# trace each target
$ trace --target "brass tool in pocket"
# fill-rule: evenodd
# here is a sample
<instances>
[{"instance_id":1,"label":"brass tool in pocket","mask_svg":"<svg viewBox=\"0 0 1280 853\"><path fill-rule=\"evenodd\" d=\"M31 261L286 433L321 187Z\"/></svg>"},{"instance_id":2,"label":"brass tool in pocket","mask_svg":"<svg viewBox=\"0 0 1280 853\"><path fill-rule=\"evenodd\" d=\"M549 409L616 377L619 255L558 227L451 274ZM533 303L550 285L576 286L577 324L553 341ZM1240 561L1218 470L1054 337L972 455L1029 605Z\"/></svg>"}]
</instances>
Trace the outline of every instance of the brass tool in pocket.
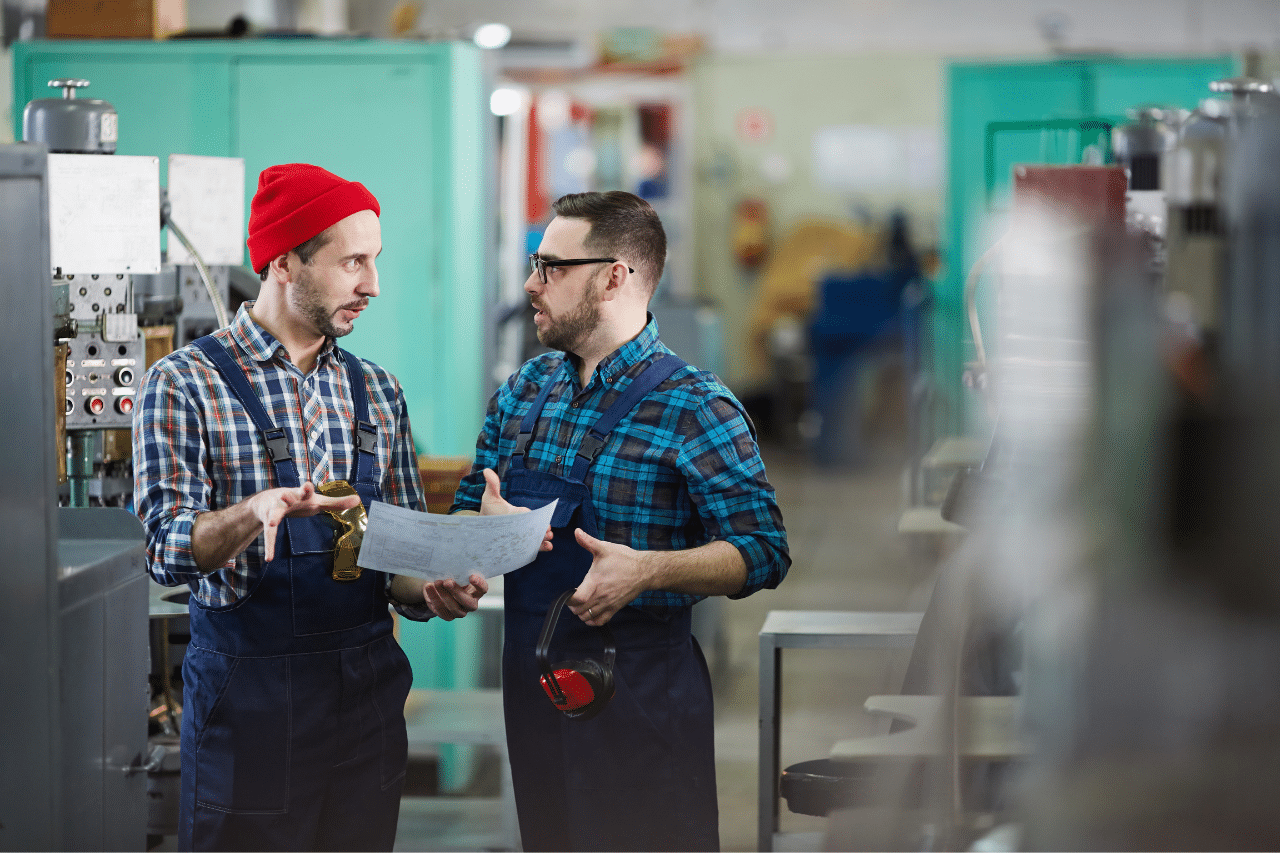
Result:
<instances>
[{"instance_id":1,"label":"brass tool in pocket","mask_svg":"<svg viewBox=\"0 0 1280 853\"><path fill-rule=\"evenodd\" d=\"M334 547L333 579L340 582L348 582L356 580L361 576L362 570L356 562L368 522L367 512L362 502L342 512L325 511L337 531ZM316 488L318 492L329 497L344 497L358 494L346 480L327 481Z\"/></svg>"}]
</instances>

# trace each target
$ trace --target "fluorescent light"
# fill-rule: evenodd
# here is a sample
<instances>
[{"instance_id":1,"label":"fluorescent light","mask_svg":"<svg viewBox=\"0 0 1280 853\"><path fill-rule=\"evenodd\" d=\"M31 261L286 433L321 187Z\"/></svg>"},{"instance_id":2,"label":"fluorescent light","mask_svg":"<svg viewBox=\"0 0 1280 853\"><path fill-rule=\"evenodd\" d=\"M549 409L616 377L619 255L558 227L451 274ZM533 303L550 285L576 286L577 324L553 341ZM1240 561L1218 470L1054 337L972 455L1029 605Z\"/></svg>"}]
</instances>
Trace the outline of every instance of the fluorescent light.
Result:
<instances>
[{"instance_id":1,"label":"fluorescent light","mask_svg":"<svg viewBox=\"0 0 1280 853\"><path fill-rule=\"evenodd\" d=\"M505 116L514 114L525 108L525 94L519 89L508 87L494 89L490 97L490 110L494 115Z\"/></svg>"},{"instance_id":2,"label":"fluorescent light","mask_svg":"<svg viewBox=\"0 0 1280 853\"><path fill-rule=\"evenodd\" d=\"M473 36L474 43L479 47L485 49L495 49L504 47L510 40L512 33L510 27L501 23L486 23L477 27Z\"/></svg>"}]
</instances>

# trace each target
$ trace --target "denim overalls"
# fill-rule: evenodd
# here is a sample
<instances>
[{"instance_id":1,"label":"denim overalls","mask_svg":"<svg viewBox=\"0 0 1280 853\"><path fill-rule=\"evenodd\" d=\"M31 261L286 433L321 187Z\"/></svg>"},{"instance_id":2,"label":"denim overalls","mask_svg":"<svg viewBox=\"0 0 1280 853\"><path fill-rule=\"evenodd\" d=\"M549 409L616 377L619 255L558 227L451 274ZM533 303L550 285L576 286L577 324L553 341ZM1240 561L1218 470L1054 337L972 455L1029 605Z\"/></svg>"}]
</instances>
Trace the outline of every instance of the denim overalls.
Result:
<instances>
[{"instance_id":1,"label":"denim overalls","mask_svg":"<svg viewBox=\"0 0 1280 853\"><path fill-rule=\"evenodd\" d=\"M553 519L554 549L505 577L504 711L522 841L525 850L714 850L719 848L715 776L711 685L705 661L690 631L691 607L665 618L628 605L608 623L616 642L615 694L603 711L590 720L572 720L554 707L541 686L534 650L548 608L561 592L578 584L591 566L592 556L575 541L574 528L599 536L585 474L612 430L641 400L685 363L671 354L650 364L598 420L580 447L567 478L527 468L524 456L555 379L549 378L521 423L519 437L504 480L507 501L534 509L559 499ZM600 632L565 613L558 624L551 646L552 661L602 655Z\"/></svg>"},{"instance_id":2,"label":"denim overalls","mask_svg":"<svg viewBox=\"0 0 1280 853\"><path fill-rule=\"evenodd\" d=\"M403 709L412 678L408 660L393 636L383 573L364 571L358 580L340 583L332 578L334 531L325 515L286 518L277 535L274 555L246 596L230 606L214 608L190 601L191 641L183 664L184 706L181 735L182 777L179 849L391 850L408 754ZM195 343L210 357L264 438L280 487L301 485L284 430L274 427L240 367L214 338L206 336ZM357 445L352 484L366 506L381 496L376 461L377 430L368 420L366 384L358 358L334 348L347 371L356 422Z\"/></svg>"}]
</instances>

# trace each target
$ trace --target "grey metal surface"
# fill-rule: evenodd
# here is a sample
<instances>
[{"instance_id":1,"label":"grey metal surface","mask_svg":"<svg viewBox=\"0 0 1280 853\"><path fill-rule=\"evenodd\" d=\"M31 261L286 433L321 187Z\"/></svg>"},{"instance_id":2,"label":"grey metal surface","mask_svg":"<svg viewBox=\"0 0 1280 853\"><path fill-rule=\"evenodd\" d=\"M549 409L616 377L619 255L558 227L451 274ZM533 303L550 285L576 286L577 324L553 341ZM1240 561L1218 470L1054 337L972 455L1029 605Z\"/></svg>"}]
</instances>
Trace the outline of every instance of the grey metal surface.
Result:
<instances>
[{"instance_id":1,"label":"grey metal surface","mask_svg":"<svg viewBox=\"0 0 1280 853\"><path fill-rule=\"evenodd\" d=\"M111 104L103 100L74 97L74 88L79 85L88 86L88 81L55 81L77 84L71 87L71 94L64 97L31 100L25 107L23 114L23 140L31 142L43 143L52 151L65 153L112 154L116 151L118 120L117 113Z\"/></svg>"},{"instance_id":2,"label":"grey metal surface","mask_svg":"<svg viewBox=\"0 0 1280 853\"><path fill-rule=\"evenodd\" d=\"M139 520L126 510L107 508L60 508L59 513L59 588L62 664L60 668L64 850L145 850L147 817L147 716L149 708L148 590L143 531Z\"/></svg>"},{"instance_id":3,"label":"grey metal surface","mask_svg":"<svg viewBox=\"0 0 1280 853\"><path fill-rule=\"evenodd\" d=\"M104 313L123 313L130 310L131 276L123 273L105 274L81 274L55 275L54 284L65 283L68 288L70 317L79 321L93 323Z\"/></svg>"},{"instance_id":4,"label":"grey metal surface","mask_svg":"<svg viewBox=\"0 0 1280 853\"><path fill-rule=\"evenodd\" d=\"M4 685L0 711L0 850L143 849L145 842L145 773L126 774L125 768L142 761L146 745L146 600L143 539L138 521L122 510L85 510L67 517L69 539L60 542L57 497L58 448L55 425L55 376L46 155L42 145L0 145L0 306L0 338L6 346L0 409L0 510L7 548L0 608L0 684Z\"/></svg>"},{"instance_id":5,"label":"grey metal surface","mask_svg":"<svg viewBox=\"0 0 1280 853\"><path fill-rule=\"evenodd\" d=\"M0 515L4 520L6 546L3 593L0 597L0 672L0 756L0 850L60 850L59 800L56 771L61 761L58 736L59 680L51 676L59 666L56 576L56 478L53 365L46 156L42 145L0 145L0 273L0 340L4 341L5 368L0 377L0 436Z\"/></svg>"},{"instance_id":6,"label":"grey metal surface","mask_svg":"<svg viewBox=\"0 0 1280 853\"><path fill-rule=\"evenodd\" d=\"M181 311L176 332L175 346L180 347L220 328L216 309L195 265L177 266ZM208 266L208 271L213 285L217 290L224 306L230 306L230 268L226 266Z\"/></svg>"},{"instance_id":7,"label":"grey metal surface","mask_svg":"<svg viewBox=\"0 0 1280 853\"><path fill-rule=\"evenodd\" d=\"M910 648L913 644L924 614L910 612L808 611L775 610L768 613L759 635L759 729L757 850L770 851L775 849L779 825L780 721L782 682L781 660L783 648L824 649Z\"/></svg>"}]
</instances>

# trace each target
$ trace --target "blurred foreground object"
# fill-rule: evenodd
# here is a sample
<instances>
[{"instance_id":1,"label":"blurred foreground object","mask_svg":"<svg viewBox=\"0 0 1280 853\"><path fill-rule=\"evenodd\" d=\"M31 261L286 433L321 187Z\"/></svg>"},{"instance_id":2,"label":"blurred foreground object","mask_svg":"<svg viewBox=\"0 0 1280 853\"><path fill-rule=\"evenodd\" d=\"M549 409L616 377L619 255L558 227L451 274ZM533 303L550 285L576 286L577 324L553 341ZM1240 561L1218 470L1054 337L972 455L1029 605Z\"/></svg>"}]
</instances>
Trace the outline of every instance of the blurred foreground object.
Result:
<instances>
[{"instance_id":1,"label":"blurred foreground object","mask_svg":"<svg viewBox=\"0 0 1280 853\"><path fill-rule=\"evenodd\" d=\"M1074 533L1065 539L1024 540L1015 551L1028 564L1051 541L1063 550L1050 559L1062 570L1027 616L1026 721L1037 747L1019 791L1023 849L1244 850L1280 848L1280 827L1272 805L1280 794L1280 542L1272 516L1274 485L1280 477L1280 298L1274 286L1280 271L1280 123L1258 103L1233 117L1225 184L1226 269L1213 305L1221 326L1203 360L1214 377L1209 395L1189 395L1160 362L1164 327L1162 279L1133 251L1110 252L1098 270L1092 299L1097 405L1074 482L1062 492ZM1185 206L1195 198L1182 191L1171 203Z\"/></svg>"}]
</instances>

